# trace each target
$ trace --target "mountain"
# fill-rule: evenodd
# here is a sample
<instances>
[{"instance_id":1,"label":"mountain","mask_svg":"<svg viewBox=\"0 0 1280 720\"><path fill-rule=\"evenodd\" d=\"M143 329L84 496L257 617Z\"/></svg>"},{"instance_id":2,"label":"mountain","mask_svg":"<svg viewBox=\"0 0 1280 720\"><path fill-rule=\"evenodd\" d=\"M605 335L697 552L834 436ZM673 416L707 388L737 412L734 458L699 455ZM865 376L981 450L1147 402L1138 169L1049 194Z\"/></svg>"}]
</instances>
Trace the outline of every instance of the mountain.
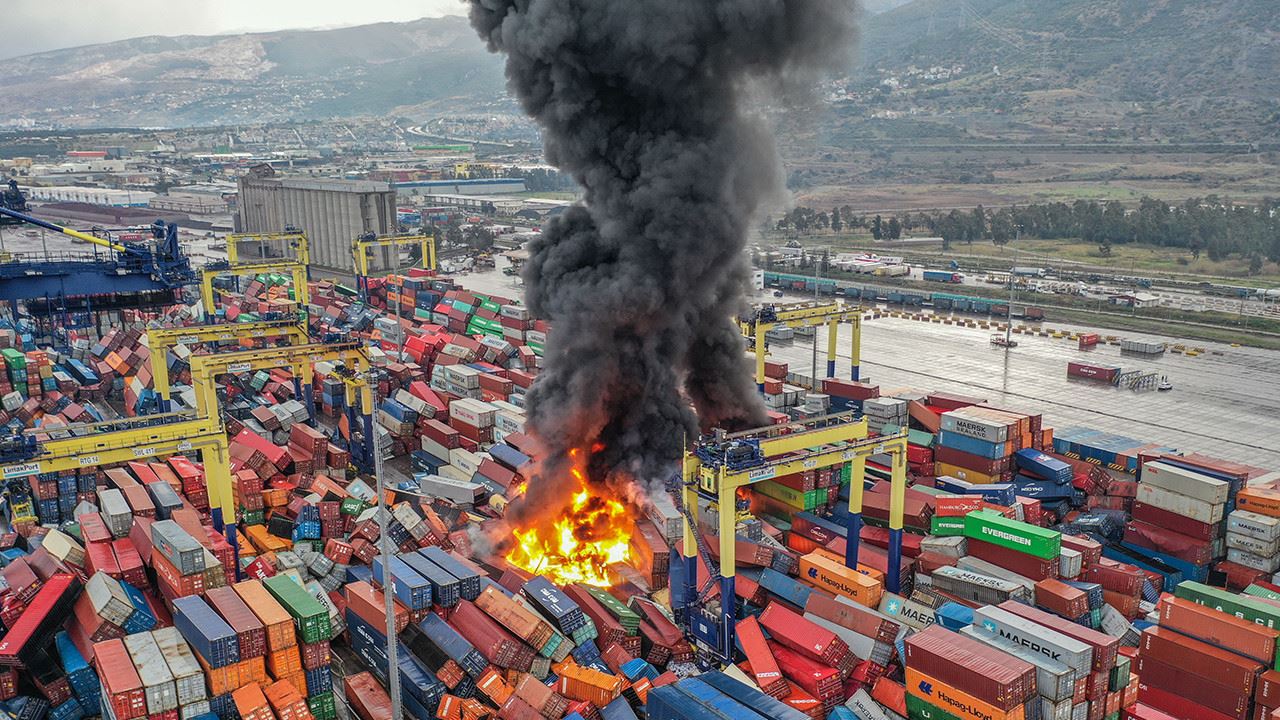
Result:
<instances>
[{"instance_id":1,"label":"mountain","mask_svg":"<svg viewBox=\"0 0 1280 720\"><path fill-rule=\"evenodd\" d=\"M866 19L861 50L861 74L874 82L911 67L963 66L963 72L945 82L921 85L905 96L935 111L960 111L972 106L1031 122L1050 122L1104 131L1113 125L1142 132L1145 125L1159 125L1157 136L1205 139L1253 139L1280 134L1280 17L1273 0L1052 0L917 0Z\"/></svg>"},{"instance_id":2,"label":"mountain","mask_svg":"<svg viewBox=\"0 0 1280 720\"><path fill-rule=\"evenodd\" d=\"M383 23L330 30L290 31L218 36L147 37L29 55L6 61L0 81L0 115L79 125L155 125L172 126L316 119L383 114L401 106L467 108L505 98L501 59L489 53L464 18L457 16L400 23Z\"/></svg>"},{"instance_id":3,"label":"mountain","mask_svg":"<svg viewBox=\"0 0 1280 720\"><path fill-rule=\"evenodd\" d=\"M1064 137L1115 140L1251 140L1280 138L1280 17L1272 0L865 0L859 56L851 69L850 102L839 104L828 135L838 146L869 137L988 137L1059 140ZM216 36L148 37L31 55L6 61L0 83L0 118L23 118L75 126L188 126L402 114L417 121L442 113L514 109L505 92L501 58L488 52L461 16L337 29Z\"/></svg>"}]
</instances>

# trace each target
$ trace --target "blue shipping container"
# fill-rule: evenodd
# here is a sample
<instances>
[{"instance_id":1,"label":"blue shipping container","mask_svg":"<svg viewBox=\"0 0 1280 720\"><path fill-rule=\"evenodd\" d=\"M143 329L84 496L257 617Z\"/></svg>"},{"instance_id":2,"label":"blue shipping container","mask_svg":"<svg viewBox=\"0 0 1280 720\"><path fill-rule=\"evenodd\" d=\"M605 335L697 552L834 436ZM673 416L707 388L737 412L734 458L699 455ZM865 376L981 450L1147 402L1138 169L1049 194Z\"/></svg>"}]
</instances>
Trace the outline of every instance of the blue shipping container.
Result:
<instances>
[{"instance_id":1,"label":"blue shipping container","mask_svg":"<svg viewBox=\"0 0 1280 720\"><path fill-rule=\"evenodd\" d=\"M198 596L180 597L173 601L174 610L173 615L174 625L192 647L206 662L210 667L220 668L240 661L238 639L231 627Z\"/></svg>"}]
</instances>

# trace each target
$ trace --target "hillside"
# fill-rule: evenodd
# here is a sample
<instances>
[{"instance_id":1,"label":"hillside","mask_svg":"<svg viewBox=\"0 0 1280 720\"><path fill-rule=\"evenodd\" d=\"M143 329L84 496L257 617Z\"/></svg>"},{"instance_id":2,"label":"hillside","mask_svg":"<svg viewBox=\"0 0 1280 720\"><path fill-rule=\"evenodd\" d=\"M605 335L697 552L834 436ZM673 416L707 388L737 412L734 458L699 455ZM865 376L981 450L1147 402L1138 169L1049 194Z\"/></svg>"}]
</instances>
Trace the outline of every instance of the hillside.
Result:
<instances>
[{"instance_id":1,"label":"hillside","mask_svg":"<svg viewBox=\"0 0 1280 720\"><path fill-rule=\"evenodd\" d=\"M79 125L191 125L313 119L382 114L404 105L463 108L501 100L505 96L500 59L488 53L461 16L316 31L290 31L219 36L146 37L25 56L7 61L0 79L0 115Z\"/></svg>"},{"instance_id":2,"label":"hillside","mask_svg":"<svg viewBox=\"0 0 1280 720\"><path fill-rule=\"evenodd\" d=\"M1273 0L1228 0L1219 3L1185 0L917 0L869 19L863 34L861 77L871 83L904 73L908 67L963 66L963 72L948 81L918 84L888 101L893 107L922 108L928 113L961 115L973 110L1005 114L1011 121L1115 139L1253 140L1280 136L1280 16Z\"/></svg>"},{"instance_id":3,"label":"hillside","mask_svg":"<svg viewBox=\"0 0 1280 720\"><path fill-rule=\"evenodd\" d=\"M862 0L868 12L846 102L817 129L835 147L857 147L867 139L952 141L991 138L1037 141L1275 141L1280 132L1280 13L1274 12L1275 0L966 0ZM462 16L317 31L290 31L219 36L148 37L31 55L7 61L0 82L0 116L75 126L175 126L320 119L398 113L419 121L441 113L515 108L505 97L501 58L488 54Z\"/></svg>"}]
</instances>

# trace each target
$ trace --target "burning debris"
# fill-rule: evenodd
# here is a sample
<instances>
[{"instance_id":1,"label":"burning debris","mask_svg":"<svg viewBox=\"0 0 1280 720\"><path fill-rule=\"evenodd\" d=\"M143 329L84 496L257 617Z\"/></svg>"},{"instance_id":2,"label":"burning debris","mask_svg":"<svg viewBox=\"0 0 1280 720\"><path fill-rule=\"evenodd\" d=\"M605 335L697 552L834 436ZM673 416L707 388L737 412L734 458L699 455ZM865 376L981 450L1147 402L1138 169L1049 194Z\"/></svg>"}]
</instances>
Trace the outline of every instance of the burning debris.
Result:
<instances>
[{"instance_id":1,"label":"burning debris","mask_svg":"<svg viewBox=\"0 0 1280 720\"><path fill-rule=\"evenodd\" d=\"M524 531L514 530L515 547L506 557L507 561L529 572L549 577L559 584L583 583L605 588L611 585L607 567L612 564L627 561L629 553L631 519L625 505L621 502L594 494L587 481L581 451L574 449L569 452L572 465L570 474L580 487L551 523L539 523ZM546 537L539 528L549 524L552 529Z\"/></svg>"},{"instance_id":2,"label":"burning debris","mask_svg":"<svg viewBox=\"0 0 1280 720\"><path fill-rule=\"evenodd\" d=\"M554 326L543 371L528 396L531 428L547 450L526 498L508 516L518 525L528 525L586 486L588 494L624 496L624 478L660 480L699 426L762 424L765 413L743 357L741 339L733 321L749 276L743 253L747 229L764 202L782 196L785 180L767 122L749 107L754 94L792 98L808 89L821 71L845 63L853 28L856 0L573 2L562 0L471 0L470 21L494 51L506 53L509 87L542 126L548 161L573 175L585 190L585 200L549 223L541 239L534 242L525 275L528 306ZM605 445L587 459L584 480L574 476L570 449Z\"/></svg>"}]
</instances>

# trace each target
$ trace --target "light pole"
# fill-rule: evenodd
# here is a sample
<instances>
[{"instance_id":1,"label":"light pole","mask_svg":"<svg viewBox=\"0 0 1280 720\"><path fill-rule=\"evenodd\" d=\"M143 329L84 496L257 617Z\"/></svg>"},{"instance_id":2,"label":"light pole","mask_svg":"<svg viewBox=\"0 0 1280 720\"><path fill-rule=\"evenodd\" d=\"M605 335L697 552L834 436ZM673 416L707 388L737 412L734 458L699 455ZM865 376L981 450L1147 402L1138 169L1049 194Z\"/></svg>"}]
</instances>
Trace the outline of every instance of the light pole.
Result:
<instances>
[{"instance_id":1,"label":"light pole","mask_svg":"<svg viewBox=\"0 0 1280 720\"><path fill-rule=\"evenodd\" d=\"M391 517L386 501L386 490L384 482L383 459L377 440L377 423L371 425L373 436L365 441L371 445L374 457L374 470L380 531L379 548L383 571L383 590L386 616L385 631L387 640L388 682L391 705L391 715L389 720L403 720L401 688L398 663L398 640L395 623L392 569L390 563L392 555L391 544L388 530ZM377 377L372 365L366 375L375 408L379 404ZM354 438L354 427L351 434Z\"/></svg>"}]
</instances>

